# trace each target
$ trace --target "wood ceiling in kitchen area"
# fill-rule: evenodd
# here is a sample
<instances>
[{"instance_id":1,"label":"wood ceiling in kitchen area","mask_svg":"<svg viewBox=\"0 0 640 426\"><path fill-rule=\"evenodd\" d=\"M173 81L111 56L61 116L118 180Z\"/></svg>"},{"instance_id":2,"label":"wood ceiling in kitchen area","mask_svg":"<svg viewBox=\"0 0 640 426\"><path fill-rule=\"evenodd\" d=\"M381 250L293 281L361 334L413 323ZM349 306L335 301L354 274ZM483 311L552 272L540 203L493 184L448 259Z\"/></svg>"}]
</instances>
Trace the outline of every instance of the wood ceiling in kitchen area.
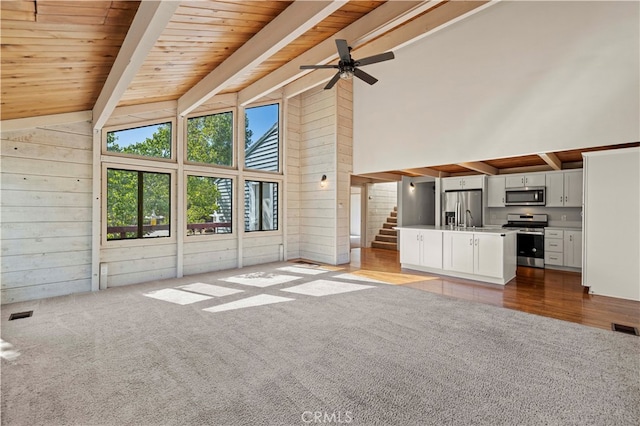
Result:
<instances>
[{"instance_id":1,"label":"wood ceiling in kitchen area","mask_svg":"<svg viewBox=\"0 0 640 426\"><path fill-rule=\"evenodd\" d=\"M298 65L336 61L334 38L346 38L354 48L354 58L376 53L391 40L396 45L401 45L429 31L487 6L485 1L338 1L334 2L214 0L164 1L154 8L155 2L124 1L4 0L0 2L1 68L1 120L7 120L92 110L96 119L96 106L104 95L113 108L166 101L178 101L178 112L188 112L208 97L236 92L240 101L248 102L290 83L311 87L330 79L331 73L300 71ZM441 176L476 173L505 173L527 169L546 169L575 166L581 159L579 150L553 153L549 156L534 155L418 169L389 171L386 177L433 175ZM215 86L210 81L214 74L229 75ZM137 61L138 66L127 80L128 65ZM277 35L283 27L292 28L291 35ZM131 57L117 58L120 51L131 52ZM117 84L124 85L120 93L114 95Z\"/></svg>"}]
</instances>

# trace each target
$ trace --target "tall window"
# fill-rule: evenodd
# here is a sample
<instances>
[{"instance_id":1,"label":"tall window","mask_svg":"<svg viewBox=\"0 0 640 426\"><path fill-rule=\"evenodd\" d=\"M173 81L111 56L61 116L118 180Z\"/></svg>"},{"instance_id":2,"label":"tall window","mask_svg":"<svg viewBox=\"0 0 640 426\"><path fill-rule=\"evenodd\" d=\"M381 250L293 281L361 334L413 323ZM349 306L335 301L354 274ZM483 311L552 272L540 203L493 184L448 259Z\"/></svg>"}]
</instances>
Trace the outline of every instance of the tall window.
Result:
<instances>
[{"instance_id":1,"label":"tall window","mask_svg":"<svg viewBox=\"0 0 640 426\"><path fill-rule=\"evenodd\" d=\"M278 229L278 184L273 182L249 181L245 181L245 231L266 231Z\"/></svg>"},{"instance_id":2,"label":"tall window","mask_svg":"<svg viewBox=\"0 0 640 426\"><path fill-rule=\"evenodd\" d=\"M128 129L107 132L106 141L107 152L111 152L127 154L148 157L164 158L171 159L172 131L171 121L165 123L157 124Z\"/></svg>"},{"instance_id":3,"label":"tall window","mask_svg":"<svg viewBox=\"0 0 640 426\"><path fill-rule=\"evenodd\" d=\"M187 121L187 160L193 162L205 163L216 165L233 166L233 112L226 112L205 116L190 118Z\"/></svg>"},{"instance_id":4,"label":"tall window","mask_svg":"<svg viewBox=\"0 0 640 426\"><path fill-rule=\"evenodd\" d=\"M187 235L198 235L232 233L232 180L227 178L222 178L198 176L187 176Z\"/></svg>"},{"instance_id":5,"label":"tall window","mask_svg":"<svg viewBox=\"0 0 640 426\"><path fill-rule=\"evenodd\" d=\"M170 236L170 214L171 210L170 201L170 175L165 173L146 172L116 169L107 169L107 240L164 237Z\"/></svg>"},{"instance_id":6,"label":"tall window","mask_svg":"<svg viewBox=\"0 0 640 426\"><path fill-rule=\"evenodd\" d=\"M245 112L245 168L249 169L269 171L279 171L279 104L271 104L262 106L247 108Z\"/></svg>"}]
</instances>

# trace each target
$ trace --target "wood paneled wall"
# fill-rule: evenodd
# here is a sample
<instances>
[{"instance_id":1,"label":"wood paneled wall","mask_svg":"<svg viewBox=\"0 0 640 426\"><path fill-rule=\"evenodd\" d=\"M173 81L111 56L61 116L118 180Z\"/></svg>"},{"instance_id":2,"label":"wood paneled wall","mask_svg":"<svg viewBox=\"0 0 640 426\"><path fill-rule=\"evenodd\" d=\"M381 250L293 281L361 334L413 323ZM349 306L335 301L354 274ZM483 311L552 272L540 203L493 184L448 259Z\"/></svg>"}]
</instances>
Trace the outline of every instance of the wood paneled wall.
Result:
<instances>
[{"instance_id":1,"label":"wood paneled wall","mask_svg":"<svg viewBox=\"0 0 640 426\"><path fill-rule=\"evenodd\" d=\"M286 208L287 214L286 226L287 236L287 251L286 255L287 259L295 259L300 257L300 153L301 131L301 98L299 95L288 100L286 107L286 138L285 142L286 154L286 168L287 202Z\"/></svg>"},{"instance_id":2,"label":"wood paneled wall","mask_svg":"<svg viewBox=\"0 0 640 426\"><path fill-rule=\"evenodd\" d=\"M332 90L325 90L321 87L301 94L300 184L299 195L300 199L300 257L330 264L345 263L349 261L350 248L349 241L350 182L352 156L352 125L351 119L352 89L351 82L341 82ZM320 181L323 174L327 176L327 186L322 187Z\"/></svg>"},{"instance_id":3,"label":"wood paneled wall","mask_svg":"<svg viewBox=\"0 0 640 426\"><path fill-rule=\"evenodd\" d=\"M25 130L2 132L1 137L0 179L1 232L1 287L2 303L7 303L62 295L91 290L92 154L92 131L90 121L71 124L33 128Z\"/></svg>"},{"instance_id":4,"label":"wood paneled wall","mask_svg":"<svg viewBox=\"0 0 640 426\"><path fill-rule=\"evenodd\" d=\"M280 229L276 232L244 233L241 212L234 211L234 233L228 235L147 240L113 241L99 245L99 262L106 266L106 286L111 287L251 265L301 257L331 264L349 262L349 226L350 180L352 157L352 83L340 82L334 91L318 89L291 99L284 106L284 176L264 176L264 180L279 181ZM93 136L91 122L36 127L2 133L1 177L2 251L2 303L36 299L91 290L92 260L92 231L103 228L92 223ZM176 118L175 104L163 102L142 107L136 106L117 110L105 127L134 125L151 121ZM215 175L216 170L180 163L164 163L174 175L172 192L179 193L177 176L183 173L202 173L205 169ZM219 172L235 179L235 209L241 209L238 199L242 197L244 171L226 169ZM135 168L137 162L149 160L120 159L103 155L102 160L116 165L123 161ZM185 210L184 199L177 195L173 200L173 218ZM176 132L176 149L183 145L183 136ZM326 187L321 188L320 179L324 173L328 178ZM173 232L176 237L181 230L174 224ZM234 110L242 114L242 107Z\"/></svg>"},{"instance_id":5,"label":"wood paneled wall","mask_svg":"<svg viewBox=\"0 0 640 426\"><path fill-rule=\"evenodd\" d=\"M337 204L336 217L336 263L341 264L350 262L350 219L351 185L350 180L353 169L353 80L341 80L336 87L336 113L337 117L336 146L336 175L337 181L336 200Z\"/></svg>"}]
</instances>

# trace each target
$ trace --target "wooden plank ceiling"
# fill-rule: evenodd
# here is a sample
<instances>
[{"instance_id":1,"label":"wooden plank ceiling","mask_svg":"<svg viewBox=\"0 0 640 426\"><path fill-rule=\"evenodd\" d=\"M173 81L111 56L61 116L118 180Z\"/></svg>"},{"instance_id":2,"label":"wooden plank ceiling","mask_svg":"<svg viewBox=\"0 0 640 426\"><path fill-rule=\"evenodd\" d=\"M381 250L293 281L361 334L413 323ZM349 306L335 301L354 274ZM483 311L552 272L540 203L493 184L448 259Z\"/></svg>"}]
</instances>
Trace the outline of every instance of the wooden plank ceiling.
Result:
<instances>
[{"instance_id":1,"label":"wooden plank ceiling","mask_svg":"<svg viewBox=\"0 0 640 426\"><path fill-rule=\"evenodd\" d=\"M22 0L22 1L0 1L1 33L1 120L79 111L91 110L109 73L138 7L139 1L98 1Z\"/></svg>"}]
</instances>

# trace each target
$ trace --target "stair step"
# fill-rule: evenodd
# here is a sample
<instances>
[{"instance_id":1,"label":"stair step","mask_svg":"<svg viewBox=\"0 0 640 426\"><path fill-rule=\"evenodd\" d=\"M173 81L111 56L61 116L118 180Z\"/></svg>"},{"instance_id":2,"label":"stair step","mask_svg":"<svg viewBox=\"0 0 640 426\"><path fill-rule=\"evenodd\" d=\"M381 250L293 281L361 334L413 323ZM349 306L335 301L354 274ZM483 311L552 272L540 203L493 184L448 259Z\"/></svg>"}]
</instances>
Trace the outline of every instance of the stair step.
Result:
<instances>
[{"instance_id":1,"label":"stair step","mask_svg":"<svg viewBox=\"0 0 640 426\"><path fill-rule=\"evenodd\" d=\"M377 241L373 241L371 245L372 248L376 248L392 250L397 250L397 245L396 243Z\"/></svg>"},{"instance_id":2,"label":"stair step","mask_svg":"<svg viewBox=\"0 0 640 426\"><path fill-rule=\"evenodd\" d=\"M394 207L393 211L396 212L397 212L397 206L394 206Z\"/></svg>"},{"instance_id":3,"label":"stair step","mask_svg":"<svg viewBox=\"0 0 640 426\"><path fill-rule=\"evenodd\" d=\"M387 223L396 223L397 225L397 217L388 217L387 219Z\"/></svg>"},{"instance_id":4,"label":"stair step","mask_svg":"<svg viewBox=\"0 0 640 426\"><path fill-rule=\"evenodd\" d=\"M396 212L395 210L391 212L391 217L397 217L397 210Z\"/></svg>"},{"instance_id":5,"label":"stair step","mask_svg":"<svg viewBox=\"0 0 640 426\"><path fill-rule=\"evenodd\" d=\"M376 235L375 240L376 241L389 242L393 243L397 243L397 236L387 235Z\"/></svg>"},{"instance_id":6,"label":"stair step","mask_svg":"<svg viewBox=\"0 0 640 426\"><path fill-rule=\"evenodd\" d=\"M397 226L397 224L395 223L391 223L387 222L383 224L383 228L390 229L391 229Z\"/></svg>"},{"instance_id":7,"label":"stair step","mask_svg":"<svg viewBox=\"0 0 640 426\"><path fill-rule=\"evenodd\" d=\"M388 236L394 235L392 236L397 236L397 230L393 229L380 229L379 232L379 234L384 235L390 235Z\"/></svg>"}]
</instances>

